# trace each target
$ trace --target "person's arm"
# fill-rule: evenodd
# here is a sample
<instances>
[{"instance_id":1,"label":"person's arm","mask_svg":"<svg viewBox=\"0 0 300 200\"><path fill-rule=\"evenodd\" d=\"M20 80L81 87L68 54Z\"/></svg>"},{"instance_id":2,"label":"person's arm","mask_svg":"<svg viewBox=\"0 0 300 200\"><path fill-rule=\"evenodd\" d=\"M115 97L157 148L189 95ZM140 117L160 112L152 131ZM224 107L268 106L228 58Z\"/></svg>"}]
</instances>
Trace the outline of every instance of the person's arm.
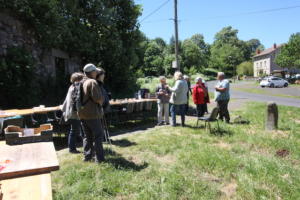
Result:
<instances>
[{"instance_id":1,"label":"person's arm","mask_svg":"<svg viewBox=\"0 0 300 200\"><path fill-rule=\"evenodd\" d=\"M175 92L176 93L179 89L179 81L176 81L175 86L173 88L169 87L169 89L171 92Z\"/></svg>"},{"instance_id":2,"label":"person's arm","mask_svg":"<svg viewBox=\"0 0 300 200\"><path fill-rule=\"evenodd\" d=\"M225 87L219 87L217 86L215 87L216 91L222 92L226 92L224 91L228 90L229 86L229 82L226 82L224 86Z\"/></svg>"},{"instance_id":3,"label":"person's arm","mask_svg":"<svg viewBox=\"0 0 300 200\"><path fill-rule=\"evenodd\" d=\"M101 88L100 90L99 86L96 81L91 81L89 84L90 97L94 102L99 104L102 105L104 101L104 97L102 93L101 92Z\"/></svg>"}]
</instances>

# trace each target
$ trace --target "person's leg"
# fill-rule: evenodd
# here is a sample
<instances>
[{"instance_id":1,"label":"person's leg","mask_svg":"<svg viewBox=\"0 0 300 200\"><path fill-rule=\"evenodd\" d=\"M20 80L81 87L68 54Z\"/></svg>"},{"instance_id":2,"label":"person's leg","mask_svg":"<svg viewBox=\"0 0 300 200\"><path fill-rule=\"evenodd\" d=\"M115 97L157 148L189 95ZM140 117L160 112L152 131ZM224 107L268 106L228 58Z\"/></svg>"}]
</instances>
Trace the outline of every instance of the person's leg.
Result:
<instances>
[{"instance_id":1,"label":"person's leg","mask_svg":"<svg viewBox=\"0 0 300 200\"><path fill-rule=\"evenodd\" d=\"M208 107L206 102L204 105L204 112L208 114Z\"/></svg>"},{"instance_id":2,"label":"person's leg","mask_svg":"<svg viewBox=\"0 0 300 200\"><path fill-rule=\"evenodd\" d=\"M162 103L159 103L157 104L158 108L158 112L157 116L158 120L158 124L161 124L162 123L162 119L163 105Z\"/></svg>"},{"instance_id":3,"label":"person's leg","mask_svg":"<svg viewBox=\"0 0 300 200\"><path fill-rule=\"evenodd\" d=\"M207 104L201 104L200 108L201 112L201 117L203 117L205 113L206 107L205 105Z\"/></svg>"},{"instance_id":4,"label":"person's leg","mask_svg":"<svg viewBox=\"0 0 300 200\"><path fill-rule=\"evenodd\" d=\"M93 157L94 152L93 143L93 136L92 129L90 127L88 121L90 120L82 120L82 126L84 134L83 142L84 158L85 161L91 160Z\"/></svg>"},{"instance_id":5,"label":"person's leg","mask_svg":"<svg viewBox=\"0 0 300 200\"><path fill-rule=\"evenodd\" d=\"M223 120L225 116L224 112L225 112L226 107L225 106L225 101L221 100L223 101L219 101L218 105L219 103L219 110L220 108L219 113L219 120L220 118L223 122Z\"/></svg>"},{"instance_id":6,"label":"person's leg","mask_svg":"<svg viewBox=\"0 0 300 200\"><path fill-rule=\"evenodd\" d=\"M224 116L227 123L231 122L230 121L230 117L228 109L228 106L229 100L225 101L224 102Z\"/></svg>"},{"instance_id":7,"label":"person's leg","mask_svg":"<svg viewBox=\"0 0 300 200\"><path fill-rule=\"evenodd\" d=\"M223 116L222 105L222 101L217 101L217 106L219 109L219 114L218 112L219 117L220 118L218 119L223 121Z\"/></svg>"},{"instance_id":8,"label":"person's leg","mask_svg":"<svg viewBox=\"0 0 300 200\"><path fill-rule=\"evenodd\" d=\"M76 152L76 141L78 136L80 132L81 126L80 121L75 119L71 119L69 120L70 122L71 127L70 130L68 140L69 151L72 152Z\"/></svg>"},{"instance_id":9,"label":"person's leg","mask_svg":"<svg viewBox=\"0 0 300 200\"><path fill-rule=\"evenodd\" d=\"M201 104L196 104L196 107L197 117L201 117L200 108L201 110L200 105Z\"/></svg>"},{"instance_id":10,"label":"person's leg","mask_svg":"<svg viewBox=\"0 0 300 200\"><path fill-rule=\"evenodd\" d=\"M102 140L104 136L104 130L103 126L100 122L100 120L93 120L94 134L94 138L95 138L94 142L95 144L96 162L100 162L105 160L104 155L104 151L103 147Z\"/></svg>"},{"instance_id":11,"label":"person's leg","mask_svg":"<svg viewBox=\"0 0 300 200\"><path fill-rule=\"evenodd\" d=\"M168 124L169 124L169 103L165 103L164 106L164 115L165 123Z\"/></svg>"},{"instance_id":12,"label":"person's leg","mask_svg":"<svg viewBox=\"0 0 300 200\"><path fill-rule=\"evenodd\" d=\"M185 107L186 109L186 104L181 104L183 105L179 105L179 108L180 112L179 110L181 117L181 125L184 126L185 126L185 116L186 112Z\"/></svg>"},{"instance_id":13,"label":"person's leg","mask_svg":"<svg viewBox=\"0 0 300 200\"><path fill-rule=\"evenodd\" d=\"M176 126L176 105L172 104L171 107L170 111L171 111L172 122L172 126Z\"/></svg>"}]
</instances>

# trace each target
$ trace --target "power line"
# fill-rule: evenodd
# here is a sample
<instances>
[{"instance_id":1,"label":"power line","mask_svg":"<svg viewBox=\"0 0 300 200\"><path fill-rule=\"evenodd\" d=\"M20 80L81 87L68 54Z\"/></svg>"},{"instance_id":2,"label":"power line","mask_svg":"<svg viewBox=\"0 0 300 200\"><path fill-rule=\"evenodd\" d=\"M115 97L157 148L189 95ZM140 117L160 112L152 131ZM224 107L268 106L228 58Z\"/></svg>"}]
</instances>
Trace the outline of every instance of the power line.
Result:
<instances>
[{"instance_id":1,"label":"power line","mask_svg":"<svg viewBox=\"0 0 300 200\"><path fill-rule=\"evenodd\" d=\"M221 18L225 18L241 16L257 14L267 13L280 11L282 10L286 10L298 8L300 7L300 5L296 5L294 6L285 7L270 9L262 10L258 11L254 11L242 13L240 13L229 15L219 16L211 17L203 19L203 20L216 19Z\"/></svg>"},{"instance_id":2,"label":"power line","mask_svg":"<svg viewBox=\"0 0 300 200\"><path fill-rule=\"evenodd\" d=\"M141 20L140 23L141 23L148 18L154 14L167 4L170 0L168 0L163 3L157 8L150 13Z\"/></svg>"},{"instance_id":3,"label":"power line","mask_svg":"<svg viewBox=\"0 0 300 200\"><path fill-rule=\"evenodd\" d=\"M206 18L197 20L198 21L202 21L216 19L223 18L227 18L241 16L251 15L258 14L268 13L281 11L282 10L288 10L298 8L300 8L300 5L296 5L294 6L284 7L280 8L268 9L256 11L247 12L243 13L238 13L230 15L219 16L211 17ZM156 20L143 22L146 23L154 23L159 22L168 21L171 19L160 19ZM179 20L179 22L182 21L191 21L187 19L184 20Z\"/></svg>"}]
</instances>

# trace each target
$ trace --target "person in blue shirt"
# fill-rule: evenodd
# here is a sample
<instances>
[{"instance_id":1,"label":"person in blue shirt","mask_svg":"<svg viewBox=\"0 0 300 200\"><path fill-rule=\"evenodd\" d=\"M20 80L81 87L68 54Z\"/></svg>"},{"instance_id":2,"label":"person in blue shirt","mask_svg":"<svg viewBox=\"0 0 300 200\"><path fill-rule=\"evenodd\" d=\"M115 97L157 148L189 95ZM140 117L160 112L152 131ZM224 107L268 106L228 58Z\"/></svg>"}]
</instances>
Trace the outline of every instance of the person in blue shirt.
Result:
<instances>
[{"instance_id":1,"label":"person in blue shirt","mask_svg":"<svg viewBox=\"0 0 300 200\"><path fill-rule=\"evenodd\" d=\"M223 121L225 117L226 123L228 123L230 122L230 117L228 109L228 104L230 100L230 85L228 80L226 79L225 78L225 74L222 72L218 72L218 73L217 77L218 81L215 87L215 100L219 109L219 119Z\"/></svg>"}]
</instances>

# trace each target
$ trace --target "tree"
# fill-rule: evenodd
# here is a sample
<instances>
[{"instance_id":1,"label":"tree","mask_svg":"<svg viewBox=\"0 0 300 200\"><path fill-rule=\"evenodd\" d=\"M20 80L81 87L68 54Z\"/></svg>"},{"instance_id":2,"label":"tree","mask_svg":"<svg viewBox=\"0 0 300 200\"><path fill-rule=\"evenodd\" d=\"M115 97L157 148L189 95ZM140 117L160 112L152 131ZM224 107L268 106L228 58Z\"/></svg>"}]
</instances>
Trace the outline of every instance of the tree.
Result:
<instances>
[{"instance_id":1,"label":"tree","mask_svg":"<svg viewBox=\"0 0 300 200\"><path fill-rule=\"evenodd\" d=\"M144 71L145 76L156 76L160 75L164 73L164 63L163 52L159 46L155 41L153 41L149 43L147 48L145 52L144 59L144 65L142 69L143 73Z\"/></svg>"},{"instance_id":2,"label":"tree","mask_svg":"<svg viewBox=\"0 0 300 200\"><path fill-rule=\"evenodd\" d=\"M236 70L236 66L241 63L244 59L243 55L240 49L237 47L230 44L224 44L220 47L212 46L211 53L210 61L210 65L211 67L219 70L225 72L225 73L230 75L234 75Z\"/></svg>"},{"instance_id":3,"label":"tree","mask_svg":"<svg viewBox=\"0 0 300 200\"><path fill-rule=\"evenodd\" d=\"M242 75L253 76L253 63L248 61L244 61L246 62L243 62L237 66L237 75Z\"/></svg>"},{"instance_id":4,"label":"tree","mask_svg":"<svg viewBox=\"0 0 300 200\"><path fill-rule=\"evenodd\" d=\"M277 56L275 61L280 67L285 68L294 68L292 67L300 68L300 31L299 33L293 34L291 35L289 40L287 44L282 47L281 50L280 54Z\"/></svg>"},{"instance_id":5,"label":"tree","mask_svg":"<svg viewBox=\"0 0 300 200\"><path fill-rule=\"evenodd\" d=\"M210 67L216 69L221 70L231 75L235 75L237 65L246 60L250 60L251 56L250 57L249 49L245 41L239 40L238 35L237 37L238 30L234 29L230 26L227 27L225 27L215 35L215 40L212 46L211 45Z\"/></svg>"},{"instance_id":6,"label":"tree","mask_svg":"<svg viewBox=\"0 0 300 200\"><path fill-rule=\"evenodd\" d=\"M198 45L194 43L193 42L192 40L188 39L189 40L185 40L182 45L182 63L184 71L186 71L193 67L199 71L200 72L202 67L203 68L206 64L206 61L205 54L203 53Z\"/></svg>"}]
</instances>

